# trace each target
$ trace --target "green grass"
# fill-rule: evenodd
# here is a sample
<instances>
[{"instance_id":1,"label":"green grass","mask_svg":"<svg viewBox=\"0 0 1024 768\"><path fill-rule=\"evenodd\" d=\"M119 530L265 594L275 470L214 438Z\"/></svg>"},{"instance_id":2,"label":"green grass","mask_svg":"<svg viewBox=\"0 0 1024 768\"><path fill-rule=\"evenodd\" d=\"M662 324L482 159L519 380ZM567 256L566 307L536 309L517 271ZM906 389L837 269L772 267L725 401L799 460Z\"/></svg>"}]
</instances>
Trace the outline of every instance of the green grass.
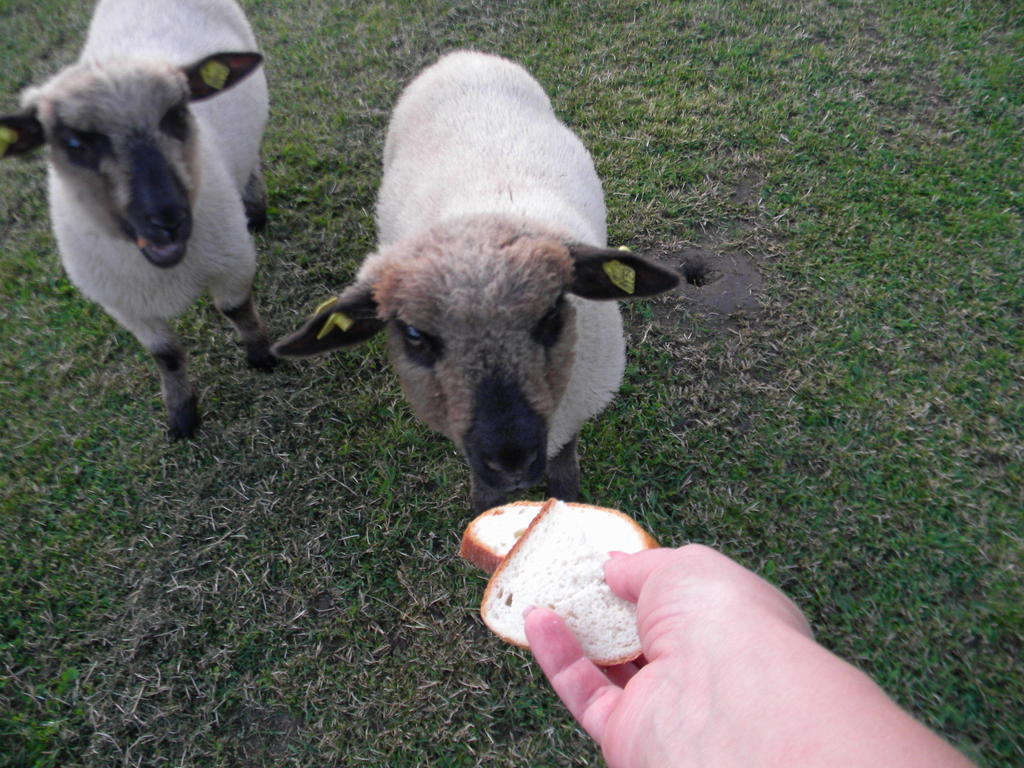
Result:
<instances>
[{"instance_id":1,"label":"green grass","mask_svg":"<svg viewBox=\"0 0 1024 768\"><path fill-rule=\"evenodd\" d=\"M625 308L631 356L621 395L581 436L585 498L632 512L666 545L708 542L766 576L800 602L822 643L868 671L899 703L983 765L1024 763L1024 591L1022 581L1024 382L1024 188L1024 27L1011 2L860 2L500 3L343 3L254 0L245 5L267 55L273 114L264 145L272 218L259 243L258 301L276 336L292 330L318 300L345 284L375 240L372 212L388 112L403 84L445 49L470 45L524 62L550 93L557 112L589 146L605 184L611 237L681 268L688 251L743 256L761 275L760 309L726 318L708 308L717 282ZM199 440L183 445L165 442L155 369L137 344L63 278L49 231L42 157L0 166L0 479L0 766L590 765L598 754L553 696L527 654L501 645L476 616L484 580L455 555L469 513L467 472L450 444L412 419L379 340L341 355L285 365L269 377L248 371L227 325L205 301L180 320L206 420ZM75 58L92 3L0 0L4 36L0 112L16 109L16 92Z\"/></svg>"}]
</instances>

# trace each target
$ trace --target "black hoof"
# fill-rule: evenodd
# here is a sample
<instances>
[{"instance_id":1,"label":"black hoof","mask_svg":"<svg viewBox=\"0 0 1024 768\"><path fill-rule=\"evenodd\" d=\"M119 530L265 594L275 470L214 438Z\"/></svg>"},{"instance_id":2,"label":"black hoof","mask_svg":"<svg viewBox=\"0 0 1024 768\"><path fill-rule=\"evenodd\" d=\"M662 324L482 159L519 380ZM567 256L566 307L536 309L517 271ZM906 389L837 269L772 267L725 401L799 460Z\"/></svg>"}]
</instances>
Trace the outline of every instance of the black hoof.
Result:
<instances>
[{"instance_id":1,"label":"black hoof","mask_svg":"<svg viewBox=\"0 0 1024 768\"><path fill-rule=\"evenodd\" d=\"M173 442L193 438L199 427L201 420L198 412L196 396L192 396L189 400L174 411L169 413L168 436Z\"/></svg>"},{"instance_id":2,"label":"black hoof","mask_svg":"<svg viewBox=\"0 0 1024 768\"><path fill-rule=\"evenodd\" d=\"M549 482L546 487L546 495L567 502L576 502L580 500L579 486L578 483L571 485L565 485L557 483Z\"/></svg>"},{"instance_id":3,"label":"black hoof","mask_svg":"<svg viewBox=\"0 0 1024 768\"><path fill-rule=\"evenodd\" d=\"M263 372L270 372L279 364L279 358L272 353L268 345L260 349L247 351L247 362L250 367Z\"/></svg>"}]
</instances>

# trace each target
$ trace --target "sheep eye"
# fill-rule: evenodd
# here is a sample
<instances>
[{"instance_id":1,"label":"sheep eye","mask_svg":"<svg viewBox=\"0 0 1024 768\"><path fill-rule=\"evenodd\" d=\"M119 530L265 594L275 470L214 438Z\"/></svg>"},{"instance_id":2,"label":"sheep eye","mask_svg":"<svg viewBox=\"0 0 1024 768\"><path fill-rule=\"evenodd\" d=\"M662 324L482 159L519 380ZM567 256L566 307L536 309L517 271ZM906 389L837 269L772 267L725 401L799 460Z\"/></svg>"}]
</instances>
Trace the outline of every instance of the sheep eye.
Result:
<instances>
[{"instance_id":1,"label":"sheep eye","mask_svg":"<svg viewBox=\"0 0 1024 768\"><path fill-rule=\"evenodd\" d=\"M554 346L560 336L563 325L563 310L564 299L560 295L556 301L540 319L531 334L534 340L546 347Z\"/></svg>"},{"instance_id":2,"label":"sheep eye","mask_svg":"<svg viewBox=\"0 0 1024 768\"><path fill-rule=\"evenodd\" d=\"M72 133L64 139L64 145L69 155L83 157L88 150L87 143L80 134Z\"/></svg>"},{"instance_id":3,"label":"sheep eye","mask_svg":"<svg viewBox=\"0 0 1024 768\"><path fill-rule=\"evenodd\" d=\"M406 355L414 362L425 367L432 367L442 353L443 347L441 340L399 320L395 320L403 341Z\"/></svg>"},{"instance_id":4,"label":"sheep eye","mask_svg":"<svg viewBox=\"0 0 1024 768\"><path fill-rule=\"evenodd\" d=\"M187 138L189 130L187 108L183 105L179 104L172 107L165 113L159 124L161 131L178 140L183 141Z\"/></svg>"},{"instance_id":5,"label":"sheep eye","mask_svg":"<svg viewBox=\"0 0 1024 768\"><path fill-rule=\"evenodd\" d=\"M59 143L65 151L69 160L74 164L87 168L96 169L103 156L111 151L110 141L105 135L97 132L79 131L61 125L57 131L57 138Z\"/></svg>"}]
</instances>

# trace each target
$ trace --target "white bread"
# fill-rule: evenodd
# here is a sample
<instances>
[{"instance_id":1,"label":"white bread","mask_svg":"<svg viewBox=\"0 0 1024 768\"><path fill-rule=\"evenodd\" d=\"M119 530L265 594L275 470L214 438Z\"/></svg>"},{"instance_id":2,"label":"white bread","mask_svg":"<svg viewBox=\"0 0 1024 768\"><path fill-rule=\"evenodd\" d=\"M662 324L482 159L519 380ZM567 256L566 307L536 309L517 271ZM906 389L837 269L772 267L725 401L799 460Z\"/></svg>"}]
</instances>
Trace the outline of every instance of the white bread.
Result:
<instances>
[{"instance_id":1,"label":"white bread","mask_svg":"<svg viewBox=\"0 0 1024 768\"><path fill-rule=\"evenodd\" d=\"M545 504L540 501L516 501L487 510L469 523L462 536L459 555L488 574L492 574ZM634 551L632 541L636 544L635 549L657 546L646 532L634 523L633 529L626 532L627 539L617 551ZM571 508L594 510L596 515L605 515L610 512L619 515L623 514L616 510L575 502L561 502Z\"/></svg>"},{"instance_id":2,"label":"white bread","mask_svg":"<svg viewBox=\"0 0 1024 768\"><path fill-rule=\"evenodd\" d=\"M544 502L518 501L487 510L474 519L465 529L460 546L460 556L489 574L493 573L544 505Z\"/></svg>"},{"instance_id":3,"label":"white bread","mask_svg":"<svg viewBox=\"0 0 1024 768\"><path fill-rule=\"evenodd\" d=\"M481 604L481 616L487 626L506 642L527 648L523 612L527 606L546 606L560 615L577 637L586 656L598 664L607 666L632 660L642 652L636 629L636 606L614 595L604 580L603 567L610 551L633 552L658 545L633 519L617 510L562 502L551 499L544 504L491 576ZM520 519L529 512L515 505L510 519Z\"/></svg>"}]
</instances>

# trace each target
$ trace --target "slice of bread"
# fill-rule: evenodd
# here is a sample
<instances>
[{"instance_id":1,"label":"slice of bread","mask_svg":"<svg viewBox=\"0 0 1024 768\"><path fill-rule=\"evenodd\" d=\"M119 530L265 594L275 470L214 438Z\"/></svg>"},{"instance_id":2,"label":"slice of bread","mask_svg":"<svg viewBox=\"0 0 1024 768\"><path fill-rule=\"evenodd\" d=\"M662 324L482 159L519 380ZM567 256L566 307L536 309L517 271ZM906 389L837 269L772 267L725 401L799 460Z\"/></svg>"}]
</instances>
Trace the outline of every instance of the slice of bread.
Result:
<instances>
[{"instance_id":1,"label":"slice of bread","mask_svg":"<svg viewBox=\"0 0 1024 768\"><path fill-rule=\"evenodd\" d=\"M642 652L636 628L636 606L616 596L604 581L603 567L610 551L633 552L658 545L633 519L617 510L562 502L551 499L544 504L491 576L481 604L481 616L488 627L506 642L527 648L523 612L527 606L546 606L560 615L577 637L587 657L603 666L619 664L635 658ZM527 515L526 510L514 509L513 516Z\"/></svg>"}]
</instances>

